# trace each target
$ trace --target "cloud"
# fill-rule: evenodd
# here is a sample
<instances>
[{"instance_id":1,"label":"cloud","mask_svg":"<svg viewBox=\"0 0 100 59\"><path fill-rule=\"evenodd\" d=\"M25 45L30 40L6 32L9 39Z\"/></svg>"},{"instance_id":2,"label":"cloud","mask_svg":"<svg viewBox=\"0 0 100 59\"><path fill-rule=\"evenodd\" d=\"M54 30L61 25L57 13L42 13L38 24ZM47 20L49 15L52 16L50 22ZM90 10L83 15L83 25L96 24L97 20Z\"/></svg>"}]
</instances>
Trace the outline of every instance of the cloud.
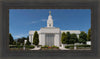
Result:
<instances>
[{"instance_id":1,"label":"cloud","mask_svg":"<svg viewBox=\"0 0 100 59\"><path fill-rule=\"evenodd\" d=\"M32 24L41 22L42 21L44 22L48 20L44 19L42 19L42 20L36 21L32 21Z\"/></svg>"},{"instance_id":2,"label":"cloud","mask_svg":"<svg viewBox=\"0 0 100 59\"><path fill-rule=\"evenodd\" d=\"M40 20L43 21L43 22L48 20L45 19Z\"/></svg>"},{"instance_id":3,"label":"cloud","mask_svg":"<svg viewBox=\"0 0 100 59\"><path fill-rule=\"evenodd\" d=\"M36 21L32 21L33 24L38 22Z\"/></svg>"},{"instance_id":4,"label":"cloud","mask_svg":"<svg viewBox=\"0 0 100 59\"><path fill-rule=\"evenodd\" d=\"M18 35L13 36L16 38L20 38L22 36Z\"/></svg>"},{"instance_id":5,"label":"cloud","mask_svg":"<svg viewBox=\"0 0 100 59\"><path fill-rule=\"evenodd\" d=\"M20 34L18 35L13 36L16 38L27 37L28 34Z\"/></svg>"}]
</instances>

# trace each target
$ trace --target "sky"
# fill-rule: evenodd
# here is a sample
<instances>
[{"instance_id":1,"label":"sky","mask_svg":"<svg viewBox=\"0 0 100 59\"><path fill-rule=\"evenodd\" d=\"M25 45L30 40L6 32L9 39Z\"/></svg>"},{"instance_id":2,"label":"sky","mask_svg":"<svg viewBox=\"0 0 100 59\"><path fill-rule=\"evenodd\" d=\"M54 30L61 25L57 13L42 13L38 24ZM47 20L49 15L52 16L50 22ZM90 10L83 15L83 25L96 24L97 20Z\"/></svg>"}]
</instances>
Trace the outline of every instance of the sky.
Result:
<instances>
[{"instance_id":1,"label":"sky","mask_svg":"<svg viewBox=\"0 0 100 59\"><path fill-rule=\"evenodd\" d=\"M51 11L52 19L53 17L54 27L59 27L61 31L62 30L76 30L85 31L87 33L89 28L91 27L91 10L89 9L9 9L9 33L11 33L14 39L20 38L23 37L27 37L29 35L29 31L31 30L36 31L36 30L40 30L41 27L46 27L47 25L47 20L49 15L49 11Z\"/></svg>"}]
</instances>

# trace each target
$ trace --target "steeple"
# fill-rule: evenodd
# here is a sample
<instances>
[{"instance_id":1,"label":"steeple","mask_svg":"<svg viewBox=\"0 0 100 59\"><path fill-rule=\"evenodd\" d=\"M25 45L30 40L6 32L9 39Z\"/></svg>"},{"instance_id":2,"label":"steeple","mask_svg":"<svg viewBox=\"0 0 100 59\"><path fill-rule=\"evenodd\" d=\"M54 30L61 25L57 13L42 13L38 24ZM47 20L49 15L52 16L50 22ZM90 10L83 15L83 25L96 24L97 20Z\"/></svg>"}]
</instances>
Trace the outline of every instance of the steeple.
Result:
<instances>
[{"instance_id":1,"label":"steeple","mask_svg":"<svg viewBox=\"0 0 100 59\"><path fill-rule=\"evenodd\" d=\"M51 15L51 11L49 11L49 15Z\"/></svg>"},{"instance_id":2,"label":"steeple","mask_svg":"<svg viewBox=\"0 0 100 59\"><path fill-rule=\"evenodd\" d=\"M51 15L51 11L49 11L49 14L47 22L47 27L53 27L53 20Z\"/></svg>"}]
</instances>

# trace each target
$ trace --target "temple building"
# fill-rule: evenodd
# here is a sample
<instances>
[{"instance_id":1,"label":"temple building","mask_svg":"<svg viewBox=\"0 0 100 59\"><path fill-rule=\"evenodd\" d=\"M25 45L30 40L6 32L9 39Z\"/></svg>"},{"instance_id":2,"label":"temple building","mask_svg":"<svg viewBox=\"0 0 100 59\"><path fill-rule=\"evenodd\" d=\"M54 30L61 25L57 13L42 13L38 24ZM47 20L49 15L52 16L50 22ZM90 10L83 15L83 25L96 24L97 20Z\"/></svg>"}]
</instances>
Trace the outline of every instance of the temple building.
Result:
<instances>
[{"instance_id":1,"label":"temple building","mask_svg":"<svg viewBox=\"0 0 100 59\"><path fill-rule=\"evenodd\" d=\"M67 33L65 32L70 32L71 34L74 33L78 36L76 37L79 37L80 31L81 30L60 30L60 28L56 27L53 26L53 20L51 15L51 11L49 11L49 14L47 22L47 27L42 28L38 31L37 31L39 35L39 45L45 46L44 45L52 46L56 46L60 47L61 43L62 45L61 40L61 35L63 32ZM32 45L33 43L33 36L35 31L29 31L29 40L31 43Z\"/></svg>"}]
</instances>

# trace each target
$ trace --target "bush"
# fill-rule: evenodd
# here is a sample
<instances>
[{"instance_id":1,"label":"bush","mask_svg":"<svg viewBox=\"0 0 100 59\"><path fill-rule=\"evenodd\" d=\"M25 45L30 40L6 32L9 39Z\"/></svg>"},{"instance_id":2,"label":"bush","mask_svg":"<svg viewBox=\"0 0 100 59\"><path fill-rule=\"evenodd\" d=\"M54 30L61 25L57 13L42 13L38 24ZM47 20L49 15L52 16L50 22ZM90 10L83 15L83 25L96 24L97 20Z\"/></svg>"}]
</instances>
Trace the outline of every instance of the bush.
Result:
<instances>
[{"instance_id":1,"label":"bush","mask_svg":"<svg viewBox=\"0 0 100 59\"><path fill-rule=\"evenodd\" d=\"M74 45L69 45L71 46L65 46L65 48L74 48Z\"/></svg>"},{"instance_id":2,"label":"bush","mask_svg":"<svg viewBox=\"0 0 100 59\"><path fill-rule=\"evenodd\" d=\"M14 40L13 45L16 45L16 42Z\"/></svg>"},{"instance_id":3,"label":"bush","mask_svg":"<svg viewBox=\"0 0 100 59\"><path fill-rule=\"evenodd\" d=\"M17 48L23 48L23 46L17 45Z\"/></svg>"},{"instance_id":4,"label":"bush","mask_svg":"<svg viewBox=\"0 0 100 59\"><path fill-rule=\"evenodd\" d=\"M46 45L44 46L40 47L42 48L48 48L48 46Z\"/></svg>"},{"instance_id":5,"label":"bush","mask_svg":"<svg viewBox=\"0 0 100 59\"><path fill-rule=\"evenodd\" d=\"M52 48L58 48L60 47L55 46L52 46Z\"/></svg>"},{"instance_id":6,"label":"bush","mask_svg":"<svg viewBox=\"0 0 100 59\"><path fill-rule=\"evenodd\" d=\"M90 47L92 45L77 45L77 47Z\"/></svg>"},{"instance_id":7,"label":"bush","mask_svg":"<svg viewBox=\"0 0 100 59\"><path fill-rule=\"evenodd\" d=\"M19 41L18 43L17 41L17 45L20 45Z\"/></svg>"},{"instance_id":8,"label":"bush","mask_svg":"<svg viewBox=\"0 0 100 59\"><path fill-rule=\"evenodd\" d=\"M30 40L28 40L25 45L30 45L32 44L28 41Z\"/></svg>"},{"instance_id":9,"label":"bush","mask_svg":"<svg viewBox=\"0 0 100 59\"><path fill-rule=\"evenodd\" d=\"M8 47L10 48L17 48L17 46L15 45L11 46Z\"/></svg>"},{"instance_id":10,"label":"bush","mask_svg":"<svg viewBox=\"0 0 100 59\"><path fill-rule=\"evenodd\" d=\"M24 46L16 45L11 45L13 46L9 46L9 48L22 48Z\"/></svg>"},{"instance_id":11,"label":"bush","mask_svg":"<svg viewBox=\"0 0 100 59\"><path fill-rule=\"evenodd\" d=\"M29 48L33 48L35 47L31 45L27 45L24 47Z\"/></svg>"}]
</instances>

